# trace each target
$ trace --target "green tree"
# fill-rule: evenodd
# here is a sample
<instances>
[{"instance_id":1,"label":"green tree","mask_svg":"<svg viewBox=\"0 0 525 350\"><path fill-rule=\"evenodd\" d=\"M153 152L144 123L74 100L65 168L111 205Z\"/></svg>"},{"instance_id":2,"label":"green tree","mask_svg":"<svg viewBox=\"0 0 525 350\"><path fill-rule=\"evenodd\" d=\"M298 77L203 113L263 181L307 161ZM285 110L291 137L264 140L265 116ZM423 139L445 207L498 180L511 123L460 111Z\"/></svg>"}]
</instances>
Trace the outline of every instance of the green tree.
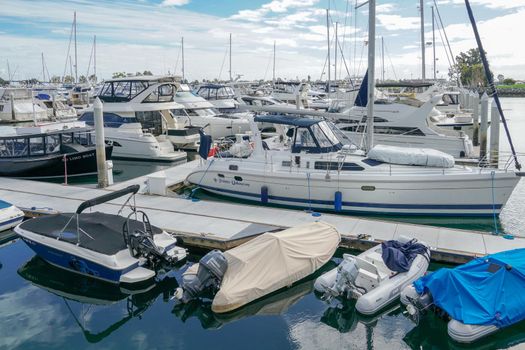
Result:
<instances>
[{"instance_id":1,"label":"green tree","mask_svg":"<svg viewBox=\"0 0 525 350\"><path fill-rule=\"evenodd\" d=\"M462 84L466 86L477 87L486 87L488 84L485 74L479 50L480 49L471 49L466 52L461 52L456 58L456 65L449 70L449 75L452 77L459 75Z\"/></svg>"},{"instance_id":2,"label":"green tree","mask_svg":"<svg viewBox=\"0 0 525 350\"><path fill-rule=\"evenodd\" d=\"M64 77L64 82L67 83L73 83L74 81L74 77L73 77L69 75Z\"/></svg>"},{"instance_id":3,"label":"green tree","mask_svg":"<svg viewBox=\"0 0 525 350\"><path fill-rule=\"evenodd\" d=\"M146 69L143 73L144 76L152 76L153 74L151 71L147 70Z\"/></svg>"},{"instance_id":4,"label":"green tree","mask_svg":"<svg viewBox=\"0 0 525 350\"><path fill-rule=\"evenodd\" d=\"M52 76L50 80L51 80L51 83L60 83L61 81L61 77L54 75L56 76Z\"/></svg>"},{"instance_id":5,"label":"green tree","mask_svg":"<svg viewBox=\"0 0 525 350\"><path fill-rule=\"evenodd\" d=\"M112 74L112 78L114 79L119 78L123 78L127 76L126 72L116 72Z\"/></svg>"},{"instance_id":6,"label":"green tree","mask_svg":"<svg viewBox=\"0 0 525 350\"><path fill-rule=\"evenodd\" d=\"M8 81L6 81L1 78L0 79L0 86L3 86L8 84Z\"/></svg>"},{"instance_id":7,"label":"green tree","mask_svg":"<svg viewBox=\"0 0 525 350\"><path fill-rule=\"evenodd\" d=\"M137 72L136 71L135 76L141 76L144 75L140 72Z\"/></svg>"},{"instance_id":8,"label":"green tree","mask_svg":"<svg viewBox=\"0 0 525 350\"><path fill-rule=\"evenodd\" d=\"M87 83L87 78L83 75L82 74L79 78L79 82L82 83Z\"/></svg>"},{"instance_id":9,"label":"green tree","mask_svg":"<svg viewBox=\"0 0 525 350\"><path fill-rule=\"evenodd\" d=\"M503 84L506 85L512 85L516 84L516 80L515 80L511 78L507 78L503 80Z\"/></svg>"},{"instance_id":10,"label":"green tree","mask_svg":"<svg viewBox=\"0 0 525 350\"><path fill-rule=\"evenodd\" d=\"M97 78L95 74L93 74L88 77L89 82L94 83L98 82L97 81Z\"/></svg>"}]
</instances>

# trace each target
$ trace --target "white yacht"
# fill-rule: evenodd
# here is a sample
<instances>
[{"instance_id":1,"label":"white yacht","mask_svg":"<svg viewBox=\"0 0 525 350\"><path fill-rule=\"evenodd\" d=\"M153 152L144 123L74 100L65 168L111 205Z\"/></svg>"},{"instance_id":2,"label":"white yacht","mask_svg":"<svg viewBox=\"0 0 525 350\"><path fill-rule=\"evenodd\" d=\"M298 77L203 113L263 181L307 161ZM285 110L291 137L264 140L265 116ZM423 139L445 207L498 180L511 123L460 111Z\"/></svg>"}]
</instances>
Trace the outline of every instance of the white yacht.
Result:
<instances>
[{"instance_id":1,"label":"white yacht","mask_svg":"<svg viewBox=\"0 0 525 350\"><path fill-rule=\"evenodd\" d=\"M369 151L368 156L345 144L344 134L332 123L298 116L265 115L256 117L255 121L281 125L281 135L262 141L256 126L252 124L253 144L247 147L254 150L243 157L235 157L230 153L218 153L213 157L204 161L188 175L186 181L213 193L253 201L302 208L348 212L386 214L447 215L476 216L499 214L523 174L507 169L497 169L457 166L451 156L435 150L416 150L396 147L385 152L384 147ZM380 153L386 153L390 162L386 163ZM206 156L208 151L204 150L200 154Z\"/></svg>"},{"instance_id":2,"label":"white yacht","mask_svg":"<svg viewBox=\"0 0 525 350\"><path fill-rule=\"evenodd\" d=\"M170 132L179 130L177 123L170 110L182 108L182 106L173 101L176 88L174 84L159 77L145 76L107 80L98 95L103 104L105 131L105 137L113 146L113 157L118 158L123 158L173 162L186 160L186 153L182 151L175 151L171 139ZM89 106L83 113L80 120L93 125L93 107ZM198 132L188 138L188 143L194 145L198 139ZM176 146L184 147L184 143Z\"/></svg>"},{"instance_id":3,"label":"white yacht","mask_svg":"<svg viewBox=\"0 0 525 350\"><path fill-rule=\"evenodd\" d=\"M214 89L206 89L206 95L203 88L199 89L199 94L194 94L186 84L182 84L176 83L178 88L174 100L184 107L179 109L172 109L171 111L179 124L186 127L193 127L203 128L206 133L211 136L214 140L222 138L231 137L235 135L244 133L250 130L249 120L246 118L252 113L239 113L237 107L238 103L235 99L235 113L221 113L219 107L217 112L217 105L224 106L233 106L234 103L226 99L223 100L219 98L210 100L205 99L202 94L209 98L212 91L217 95L222 88ZM226 86L228 92L231 88Z\"/></svg>"},{"instance_id":4,"label":"white yacht","mask_svg":"<svg viewBox=\"0 0 525 350\"><path fill-rule=\"evenodd\" d=\"M8 87L4 88L0 88L0 123L34 123L48 119L47 109L41 107L34 103L32 89L20 87Z\"/></svg>"},{"instance_id":5,"label":"white yacht","mask_svg":"<svg viewBox=\"0 0 525 350\"><path fill-rule=\"evenodd\" d=\"M47 115L49 120L56 120L61 121L70 120L74 120L78 118L77 112L75 108L71 106L67 105L66 99L61 95L57 93L56 89L42 89L33 89L34 97L34 101L38 106L47 110Z\"/></svg>"}]
</instances>

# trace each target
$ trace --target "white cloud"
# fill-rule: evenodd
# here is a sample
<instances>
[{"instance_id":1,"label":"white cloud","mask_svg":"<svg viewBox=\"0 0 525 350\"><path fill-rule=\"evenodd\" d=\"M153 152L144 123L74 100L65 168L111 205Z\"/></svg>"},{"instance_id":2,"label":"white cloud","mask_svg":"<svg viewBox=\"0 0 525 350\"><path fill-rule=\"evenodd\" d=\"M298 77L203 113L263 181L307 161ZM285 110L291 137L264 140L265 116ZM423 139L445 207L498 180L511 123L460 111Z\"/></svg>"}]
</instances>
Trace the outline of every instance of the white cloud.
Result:
<instances>
[{"instance_id":1,"label":"white cloud","mask_svg":"<svg viewBox=\"0 0 525 350\"><path fill-rule=\"evenodd\" d=\"M167 7L174 6L182 6L187 4L191 1L189 0L163 0L161 4L161 6Z\"/></svg>"},{"instance_id":2,"label":"white cloud","mask_svg":"<svg viewBox=\"0 0 525 350\"><path fill-rule=\"evenodd\" d=\"M377 16L378 24L386 29L390 31L401 30L416 29L420 27L420 17L404 17L399 15L383 14L378 14Z\"/></svg>"},{"instance_id":3,"label":"white cloud","mask_svg":"<svg viewBox=\"0 0 525 350\"><path fill-rule=\"evenodd\" d=\"M486 7L490 9L512 9L525 7L525 0L472 0L470 1L472 8L478 5ZM437 5L464 5L464 0L439 0Z\"/></svg>"}]
</instances>

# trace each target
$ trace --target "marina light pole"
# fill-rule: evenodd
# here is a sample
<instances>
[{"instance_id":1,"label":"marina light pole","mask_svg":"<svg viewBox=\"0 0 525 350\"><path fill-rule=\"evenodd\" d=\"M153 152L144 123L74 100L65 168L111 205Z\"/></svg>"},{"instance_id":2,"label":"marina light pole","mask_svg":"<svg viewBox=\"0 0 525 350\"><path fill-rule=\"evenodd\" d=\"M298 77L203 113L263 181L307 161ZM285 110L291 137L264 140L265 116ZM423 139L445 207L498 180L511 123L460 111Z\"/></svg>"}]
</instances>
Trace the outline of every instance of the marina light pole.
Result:
<instances>
[{"instance_id":1,"label":"marina light pole","mask_svg":"<svg viewBox=\"0 0 525 350\"><path fill-rule=\"evenodd\" d=\"M422 65L422 80L426 80L425 73L425 46L424 25L424 1L420 0L420 8L421 28L421 45Z\"/></svg>"}]
</instances>

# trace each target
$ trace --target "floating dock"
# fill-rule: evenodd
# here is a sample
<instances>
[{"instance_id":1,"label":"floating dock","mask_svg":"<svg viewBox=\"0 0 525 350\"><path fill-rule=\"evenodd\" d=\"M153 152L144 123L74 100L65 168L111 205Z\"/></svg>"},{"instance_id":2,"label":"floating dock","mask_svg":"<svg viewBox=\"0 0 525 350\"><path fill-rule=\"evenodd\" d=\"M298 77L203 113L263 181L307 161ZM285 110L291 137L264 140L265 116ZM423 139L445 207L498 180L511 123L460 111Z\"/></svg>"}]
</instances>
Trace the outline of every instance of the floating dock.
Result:
<instances>
[{"instance_id":1,"label":"floating dock","mask_svg":"<svg viewBox=\"0 0 525 350\"><path fill-rule=\"evenodd\" d=\"M87 188L42 182L4 178L0 183L0 198L12 203L28 213L74 212L81 202L112 191L134 184L141 184L141 192L136 197L136 206L147 213L153 224L177 235L187 246L209 249L229 249L265 232L284 229L308 222L320 220L334 225L342 235L342 247L362 250L386 240L394 239L402 235L418 238L428 243L431 247L433 260L451 263L463 263L475 257L510 249L525 247L525 237L508 240L490 233L411 224L332 214L323 214L318 218L304 211L242 204L207 201L196 201L178 197L147 195L147 179L151 177L166 176L166 186L171 186L181 183L194 166L195 162L189 162L163 171L131 180L102 189ZM96 207L98 211L116 214L126 199L121 198Z\"/></svg>"}]
</instances>

